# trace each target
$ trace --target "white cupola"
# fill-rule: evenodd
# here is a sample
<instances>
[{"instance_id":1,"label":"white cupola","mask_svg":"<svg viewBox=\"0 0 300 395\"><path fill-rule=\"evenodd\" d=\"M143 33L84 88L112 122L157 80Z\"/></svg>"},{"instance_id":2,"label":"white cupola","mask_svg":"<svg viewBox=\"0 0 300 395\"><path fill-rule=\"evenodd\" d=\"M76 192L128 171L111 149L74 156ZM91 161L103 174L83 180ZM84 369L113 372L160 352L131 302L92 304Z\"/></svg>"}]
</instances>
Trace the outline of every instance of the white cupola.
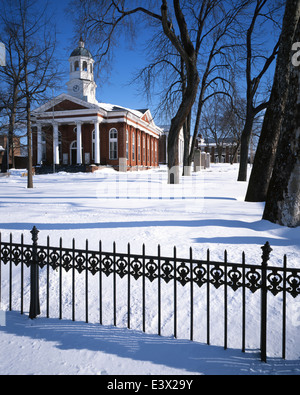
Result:
<instances>
[{"instance_id":1,"label":"white cupola","mask_svg":"<svg viewBox=\"0 0 300 395\"><path fill-rule=\"evenodd\" d=\"M70 65L69 82L67 83L68 89L68 94L75 97L88 102L93 103L97 103L96 98L96 90L97 86L94 80L93 68L94 66L94 61L91 54L89 50L85 48L84 40L81 37L77 48L72 52L69 59Z\"/></svg>"}]
</instances>

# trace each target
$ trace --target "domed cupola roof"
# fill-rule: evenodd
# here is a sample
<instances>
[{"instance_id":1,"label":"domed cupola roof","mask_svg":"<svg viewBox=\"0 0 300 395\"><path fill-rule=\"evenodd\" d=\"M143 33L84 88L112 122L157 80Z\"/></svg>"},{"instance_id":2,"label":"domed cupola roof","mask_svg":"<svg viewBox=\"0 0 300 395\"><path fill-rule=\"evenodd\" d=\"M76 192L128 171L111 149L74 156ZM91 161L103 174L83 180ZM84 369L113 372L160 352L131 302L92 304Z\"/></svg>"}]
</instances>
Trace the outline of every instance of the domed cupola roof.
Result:
<instances>
[{"instance_id":1,"label":"domed cupola roof","mask_svg":"<svg viewBox=\"0 0 300 395\"><path fill-rule=\"evenodd\" d=\"M82 38L80 38L79 44L78 48L77 48L71 53L70 57L82 56L90 58L92 58L92 56L91 52L87 49L86 50L84 42Z\"/></svg>"}]
</instances>

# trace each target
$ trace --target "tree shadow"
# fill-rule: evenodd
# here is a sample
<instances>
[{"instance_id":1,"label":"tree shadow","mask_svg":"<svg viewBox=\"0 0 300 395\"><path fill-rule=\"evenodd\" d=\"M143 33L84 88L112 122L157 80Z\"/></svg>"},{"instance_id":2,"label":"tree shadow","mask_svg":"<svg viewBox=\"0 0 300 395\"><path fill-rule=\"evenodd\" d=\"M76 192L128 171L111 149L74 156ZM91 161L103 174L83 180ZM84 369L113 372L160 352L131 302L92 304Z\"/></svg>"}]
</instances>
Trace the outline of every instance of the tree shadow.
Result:
<instances>
[{"instance_id":1,"label":"tree shadow","mask_svg":"<svg viewBox=\"0 0 300 395\"><path fill-rule=\"evenodd\" d=\"M198 229L212 227L224 228L224 236L220 236L211 238L199 237L195 237L192 239L194 243L203 244L222 244L245 245L264 245L268 240L272 246L288 247L294 245L300 247L300 228L289 228L280 226L264 220L249 222L239 220L225 219L206 219L175 220L155 220L127 221L94 222L86 223L27 223L23 222L7 223L1 223L1 229L6 230L22 230L26 229L29 231L35 226L41 231L58 231L87 230L96 229L97 231L113 229L136 228L160 227L164 228L181 227L189 227L192 229ZM241 235L242 230L257 232L257 235ZM226 235L226 229L236 229L235 235L229 236ZM261 234L265 231L265 236Z\"/></svg>"},{"instance_id":2,"label":"tree shadow","mask_svg":"<svg viewBox=\"0 0 300 395\"><path fill-rule=\"evenodd\" d=\"M156 335L151 335L136 331L108 326L63 320L42 318L32 321L16 312L7 312L6 326L0 328L0 337L3 332L13 336L22 337L24 344L30 347L30 343L39 339L62 351L76 351L86 350L96 353L103 353L111 356L115 356L139 362L147 361L161 366L161 374L164 375L163 366L182 370L188 374L223 375L268 375L274 374L300 375L300 361L285 361L275 358L270 358L267 364L260 363L259 352L249 352L243 353L238 350L229 349L225 351L221 347L209 346L199 343L171 338L160 337ZM47 360L48 357L32 354L32 358ZM135 373L142 375L144 371L139 371ZM18 355L15 355L16 361L18 361Z\"/></svg>"}]
</instances>

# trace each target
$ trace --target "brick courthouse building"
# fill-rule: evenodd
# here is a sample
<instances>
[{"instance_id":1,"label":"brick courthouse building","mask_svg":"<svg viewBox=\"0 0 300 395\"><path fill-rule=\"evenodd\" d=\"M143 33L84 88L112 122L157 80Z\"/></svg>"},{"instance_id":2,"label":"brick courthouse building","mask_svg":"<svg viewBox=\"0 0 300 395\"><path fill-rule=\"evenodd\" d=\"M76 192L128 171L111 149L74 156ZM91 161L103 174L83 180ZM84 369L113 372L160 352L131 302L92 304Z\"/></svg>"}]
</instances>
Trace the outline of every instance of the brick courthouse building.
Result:
<instances>
[{"instance_id":1,"label":"brick courthouse building","mask_svg":"<svg viewBox=\"0 0 300 395\"><path fill-rule=\"evenodd\" d=\"M98 103L96 99L96 85L93 72L94 61L90 52L85 47L81 38L78 46L69 57L70 69L68 88L68 92L60 95L38 108L32 112L33 148L33 165L38 166L42 165L47 166L59 165L64 166L84 166L88 169L94 167L89 165L110 165L118 169L119 165L119 159L123 159L123 163L127 164L127 169L145 169L158 166L159 160L159 141L161 129L155 125L149 110L132 110L104 103Z\"/></svg>"}]
</instances>

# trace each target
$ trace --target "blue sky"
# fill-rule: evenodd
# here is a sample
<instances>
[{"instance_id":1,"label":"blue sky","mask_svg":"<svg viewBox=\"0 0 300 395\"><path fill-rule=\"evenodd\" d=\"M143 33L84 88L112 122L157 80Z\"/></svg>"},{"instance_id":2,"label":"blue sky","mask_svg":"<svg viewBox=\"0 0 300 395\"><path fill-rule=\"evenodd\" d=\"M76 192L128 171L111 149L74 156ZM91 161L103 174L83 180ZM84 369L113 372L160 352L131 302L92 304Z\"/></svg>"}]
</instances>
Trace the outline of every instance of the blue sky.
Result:
<instances>
[{"instance_id":1,"label":"blue sky","mask_svg":"<svg viewBox=\"0 0 300 395\"><path fill-rule=\"evenodd\" d=\"M137 51L130 50L124 39L116 49L115 54L115 59L123 59L120 61L114 60L111 65L111 74L108 80L100 76L95 76L96 82L98 86L97 91L97 101L102 102L110 103L133 109L149 108L154 116L156 108L155 98L153 99L154 103L147 102L146 96L141 96L140 91L141 87L136 84L128 85L133 78L135 73L147 64L142 52L143 44L148 33L149 29L145 25L140 31L136 43ZM79 38L75 31L71 16L66 14L65 10L69 4L69 0L48 0L50 12L53 12L53 16L57 31L57 46L56 55L61 65L60 69L64 75L63 86L53 94L56 95L67 91L66 84L69 78L69 64L68 59L70 54L78 45ZM43 8L47 0L35 0L38 7ZM242 79L238 81L239 86L244 86L246 76L242 76ZM94 49L86 41L86 47L90 49L93 54ZM267 50L269 48L268 41L264 44ZM241 91L243 98L246 90ZM155 119L156 122L161 123L160 119ZM270 38L267 34L266 41ZM276 64L272 64L272 71L275 65ZM80 8L78 12L80 17Z\"/></svg>"},{"instance_id":2,"label":"blue sky","mask_svg":"<svg viewBox=\"0 0 300 395\"><path fill-rule=\"evenodd\" d=\"M136 85L127 85L132 80L134 71L136 71L139 65L143 65L143 57L139 51L131 51L123 46L117 49L118 57L122 58L122 62L113 62L112 69L111 78L107 81L101 82L98 76L95 78L98 85L97 92L97 101L115 104L134 109L143 108L149 108L146 98L138 94L138 90ZM50 8L54 13L57 31L57 55L62 64L62 70L65 69L65 82L68 82L69 70L69 64L68 59L71 52L78 44L79 39L74 32L73 22L70 16L65 14L65 9L69 1L67 0L50 0L49 3ZM89 48L88 41L85 46ZM46 0L38 0L43 2Z\"/></svg>"}]
</instances>

